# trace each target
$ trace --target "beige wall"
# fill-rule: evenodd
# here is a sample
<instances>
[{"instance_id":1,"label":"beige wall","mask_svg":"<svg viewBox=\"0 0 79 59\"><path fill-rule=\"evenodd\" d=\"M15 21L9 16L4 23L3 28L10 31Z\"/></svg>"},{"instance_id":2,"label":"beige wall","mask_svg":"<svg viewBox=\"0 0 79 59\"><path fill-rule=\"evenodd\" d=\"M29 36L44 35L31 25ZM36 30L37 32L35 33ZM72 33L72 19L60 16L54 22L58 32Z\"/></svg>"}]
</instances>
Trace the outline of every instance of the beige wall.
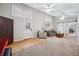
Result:
<instances>
[{"instance_id":1,"label":"beige wall","mask_svg":"<svg viewBox=\"0 0 79 59\"><path fill-rule=\"evenodd\" d=\"M10 3L0 3L0 16L4 16L5 17L13 19L12 18L12 4Z\"/></svg>"},{"instance_id":2,"label":"beige wall","mask_svg":"<svg viewBox=\"0 0 79 59\"><path fill-rule=\"evenodd\" d=\"M79 16L77 16L77 24L76 31L77 39L77 43L75 44L79 45Z\"/></svg>"}]
</instances>

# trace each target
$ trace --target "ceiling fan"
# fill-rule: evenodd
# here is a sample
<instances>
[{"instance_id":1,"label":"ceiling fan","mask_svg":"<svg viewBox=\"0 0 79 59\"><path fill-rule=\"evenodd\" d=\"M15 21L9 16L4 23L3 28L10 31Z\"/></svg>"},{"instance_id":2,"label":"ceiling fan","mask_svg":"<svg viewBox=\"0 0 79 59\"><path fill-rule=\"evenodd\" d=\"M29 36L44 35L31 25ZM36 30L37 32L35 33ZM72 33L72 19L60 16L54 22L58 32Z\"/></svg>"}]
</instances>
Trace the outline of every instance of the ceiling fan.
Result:
<instances>
[{"instance_id":1,"label":"ceiling fan","mask_svg":"<svg viewBox=\"0 0 79 59\"><path fill-rule=\"evenodd\" d=\"M41 5L45 8L41 11L50 12L51 12L51 10L55 11L54 6L55 8L55 4L43 4Z\"/></svg>"},{"instance_id":2,"label":"ceiling fan","mask_svg":"<svg viewBox=\"0 0 79 59\"><path fill-rule=\"evenodd\" d=\"M54 3L50 4L42 4L42 5L44 9L42 11L46 12L50 14L55 15L55 13L58 13L62 14L63 16L64 12L64 11L59 10L55 9L56 4L52 4ZM53 13L52 14L52 12L53 12ZM58 14L56 14L56 15L57 15Z\"/></svg>"}]
</instances>

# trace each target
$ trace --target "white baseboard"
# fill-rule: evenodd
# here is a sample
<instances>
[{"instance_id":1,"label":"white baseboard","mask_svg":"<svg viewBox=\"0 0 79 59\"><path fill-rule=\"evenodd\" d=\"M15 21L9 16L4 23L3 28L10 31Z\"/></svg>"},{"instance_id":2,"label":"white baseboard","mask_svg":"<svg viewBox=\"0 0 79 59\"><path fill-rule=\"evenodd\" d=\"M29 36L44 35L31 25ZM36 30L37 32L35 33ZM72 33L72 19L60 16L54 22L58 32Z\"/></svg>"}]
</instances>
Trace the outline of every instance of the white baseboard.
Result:
<instances>
[{"instance_id":1,"label":"white baseboard","mask_svg":"<svg viewBox=\"0 0 79 59\"><path fill-rule=\"evenodd\" d=\"M26 38L18 39L14 40L14 43L16 41L20 41L26 39L33 38L37 38L35 37L24 37Z\"/></svg>"}]
</instances>

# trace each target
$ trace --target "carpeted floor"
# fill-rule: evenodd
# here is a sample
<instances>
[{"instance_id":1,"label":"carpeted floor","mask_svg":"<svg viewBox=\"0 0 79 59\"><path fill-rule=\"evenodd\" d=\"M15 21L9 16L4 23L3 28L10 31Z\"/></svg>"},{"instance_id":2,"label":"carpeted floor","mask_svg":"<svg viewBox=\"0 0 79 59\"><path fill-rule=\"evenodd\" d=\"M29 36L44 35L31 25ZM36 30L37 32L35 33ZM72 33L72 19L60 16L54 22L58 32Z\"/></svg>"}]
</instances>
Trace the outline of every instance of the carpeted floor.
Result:
<instances>
[{"instance_id":1,"label":"carpeted floor","mask_svg":"<svg viewBox=\"0 0 79 59\"><path fill-rule=\"evenodd\" d=\"M36 44L28 46L26 45L18 49L14 52L13 53L14 56L79 56L79 46L75 45L76 41L74 37L74 39L68 38L70 39L66 38L68 39L60 38L52 37L50 38L45 39L41 39L39 40L41 41Z\"/></svg>"}]
</instances>

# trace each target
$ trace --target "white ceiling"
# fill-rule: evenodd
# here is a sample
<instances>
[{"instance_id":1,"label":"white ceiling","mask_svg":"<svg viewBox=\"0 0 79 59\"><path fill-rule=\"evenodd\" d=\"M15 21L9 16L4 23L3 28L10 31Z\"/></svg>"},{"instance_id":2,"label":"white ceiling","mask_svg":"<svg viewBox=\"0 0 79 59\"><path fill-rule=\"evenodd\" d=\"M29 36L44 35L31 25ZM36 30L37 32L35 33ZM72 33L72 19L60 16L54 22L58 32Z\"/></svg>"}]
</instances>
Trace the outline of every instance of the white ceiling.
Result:
<instances>
[{"instance_id":1,"label":"white ceiling","mask_svg":"<svg viewBox=\"0 0 79 59\"><path fill-rule=\"evenodd\" d=\"M49 14L49 15L56 16L77 16L79 13L79 3L26 3L26 5L28 5L39 10ZM43 11L45 8L43 5L49 6L53 4L56 4L50 9L56 9L54 10L50 10L50 12Z\"/></svg>"}]
</instances>

